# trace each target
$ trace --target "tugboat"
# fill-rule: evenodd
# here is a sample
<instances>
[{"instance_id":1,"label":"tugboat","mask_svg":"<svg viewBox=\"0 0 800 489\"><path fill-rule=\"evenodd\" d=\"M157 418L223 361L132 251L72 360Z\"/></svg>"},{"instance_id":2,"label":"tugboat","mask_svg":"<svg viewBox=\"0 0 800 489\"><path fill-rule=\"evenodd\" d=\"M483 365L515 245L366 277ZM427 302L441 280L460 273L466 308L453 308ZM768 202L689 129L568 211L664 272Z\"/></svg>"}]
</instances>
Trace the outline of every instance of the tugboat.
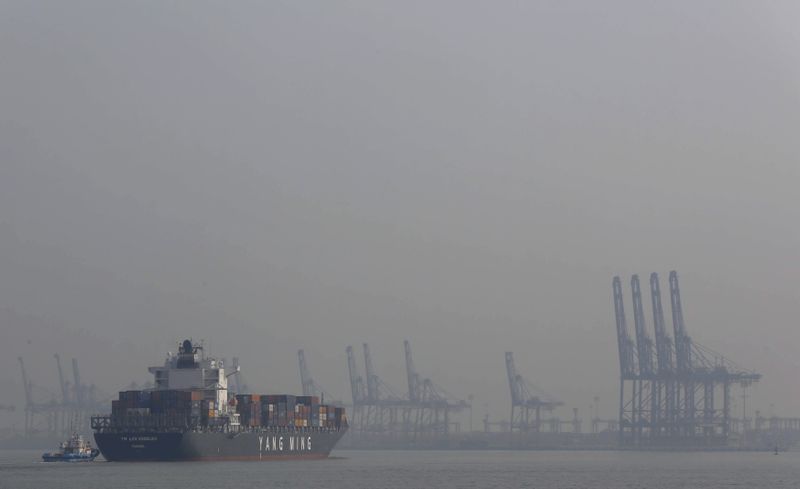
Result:
<instances>
[{"instance_id":1,"label":"tugboat","mask_svg":"<svg viewBox=\"0 0 800 489\"><path fill-rule=\"evenodd\" d=\"M68 440L60 444L60 451L53 453L46 453L42 455L43 462L91 462L101 453L98 449L92 447L90 442L78 434L73 434Z\"/></svg>"}]
</instances>

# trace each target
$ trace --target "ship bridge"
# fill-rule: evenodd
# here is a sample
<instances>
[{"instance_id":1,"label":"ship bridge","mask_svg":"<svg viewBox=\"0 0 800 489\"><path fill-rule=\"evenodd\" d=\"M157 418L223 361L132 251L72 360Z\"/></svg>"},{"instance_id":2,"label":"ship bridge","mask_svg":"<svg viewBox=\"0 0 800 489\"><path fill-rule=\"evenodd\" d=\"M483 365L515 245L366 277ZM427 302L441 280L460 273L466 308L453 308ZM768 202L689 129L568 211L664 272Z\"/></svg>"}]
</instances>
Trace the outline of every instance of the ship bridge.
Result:
<instances>
[{"instance_id":1,"label":"ship bridge","mask_svg":"<svg viewBox=\"0 0 800 489\"><path fill-rule=\"evenodd\" d=\"M152 366L147 369L154 375L155 390L204 390L204 399L215 401L216 409L223 411L227 411L227 379L222 361L205 355L202 343L197 345L188 339L178 344L178 353L169 353L163 366Z\"/></svg>"}]
</instances>

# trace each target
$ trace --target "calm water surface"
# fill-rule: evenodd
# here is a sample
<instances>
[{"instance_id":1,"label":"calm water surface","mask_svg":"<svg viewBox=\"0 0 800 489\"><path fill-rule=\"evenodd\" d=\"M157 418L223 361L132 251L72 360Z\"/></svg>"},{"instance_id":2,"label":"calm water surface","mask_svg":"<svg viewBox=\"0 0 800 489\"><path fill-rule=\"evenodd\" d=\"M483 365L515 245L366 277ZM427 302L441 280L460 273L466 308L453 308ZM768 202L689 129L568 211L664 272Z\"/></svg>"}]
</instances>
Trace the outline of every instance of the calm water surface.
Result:
<instances>
[{"instance_id":1,"label":"calm water surface","mask_svg":"<svg viewBox=\"0 0 800 489\"><path fill-rule=\"evenodd\" d=\"M38 462L41 451L10 451L0 451L0 487L17 489L166 488L309 488L313 489L362 488L583 488L800 488L800 452L772 453L644 453L601 451L592 452L506 451L336 451L332 459L318 461L255 462L115 463L97 461L85 464L45 463Z\"/></svg>"}]
</instances>

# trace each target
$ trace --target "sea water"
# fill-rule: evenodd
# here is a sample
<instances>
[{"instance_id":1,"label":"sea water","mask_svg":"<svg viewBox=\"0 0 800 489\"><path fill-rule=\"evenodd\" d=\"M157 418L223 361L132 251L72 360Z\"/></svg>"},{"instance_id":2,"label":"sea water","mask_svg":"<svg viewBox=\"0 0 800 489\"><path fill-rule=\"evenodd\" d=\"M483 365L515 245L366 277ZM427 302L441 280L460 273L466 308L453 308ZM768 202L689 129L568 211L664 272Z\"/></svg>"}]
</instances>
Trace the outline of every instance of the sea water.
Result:
<instances>
[{"instance_id":1,"label":"sea water","mask_svg":"<svg viewBox=\"0 0 800 489\"><path fill-rule=\"evenodd\" d=\"M29 489L57 488L62 489L124 488L171 489L235 488L240 489L272 488L347 489L472 488L641 488L664 489L695 488L800 488L800 452L693 452L569 451L373 451L336 450L328 460L248 462L203 462L111 463L99 460L89 463L40 463L40 451L0 450L0 488Z\"/></svg>"}]
</instances>

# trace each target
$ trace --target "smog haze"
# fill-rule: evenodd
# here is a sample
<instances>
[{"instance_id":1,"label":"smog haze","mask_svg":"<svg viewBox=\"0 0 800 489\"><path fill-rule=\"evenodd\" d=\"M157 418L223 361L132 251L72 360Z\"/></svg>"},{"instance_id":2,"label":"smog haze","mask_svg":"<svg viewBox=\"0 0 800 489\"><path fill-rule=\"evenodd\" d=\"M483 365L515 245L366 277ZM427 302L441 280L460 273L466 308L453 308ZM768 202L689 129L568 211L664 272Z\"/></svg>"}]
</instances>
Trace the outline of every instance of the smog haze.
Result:
<instances>
[{"instance_id":1,"label":"smog haze","mask_svg":"<svg viewBox=\"0 0 800 489\"><path fill-rule=\"evenodd\" d=\"M104 2L37 2L10 0L0 5L0 367L1 402L18 406L0 425L19 424L24 401L17 356L22 355L42 402L59 391L53 353L80 360L83 378L111 396L132 381L148 381L147 365L156 364L183 338L203 339L214 356L239 357L247 383L261 392L299 391L296 350L304 348L315 379L342 400L350 400L344 347L369 342L379 375L399 393L405 392L403 340L411 341L417 369L461 400L473 395L475 417L507 418L509 406L503 352L514 351L518 370L543 390L583 413L598 395L602 417L615 417L619 370L610 279L621 276L680 273L686 326L692 338L764 377L753 392L753 409L789 416L800 412L797 388L797 265L800 261L800 142L800 37L796 28L800 9L795 2Z\"/></svg>"}]
</instances>

